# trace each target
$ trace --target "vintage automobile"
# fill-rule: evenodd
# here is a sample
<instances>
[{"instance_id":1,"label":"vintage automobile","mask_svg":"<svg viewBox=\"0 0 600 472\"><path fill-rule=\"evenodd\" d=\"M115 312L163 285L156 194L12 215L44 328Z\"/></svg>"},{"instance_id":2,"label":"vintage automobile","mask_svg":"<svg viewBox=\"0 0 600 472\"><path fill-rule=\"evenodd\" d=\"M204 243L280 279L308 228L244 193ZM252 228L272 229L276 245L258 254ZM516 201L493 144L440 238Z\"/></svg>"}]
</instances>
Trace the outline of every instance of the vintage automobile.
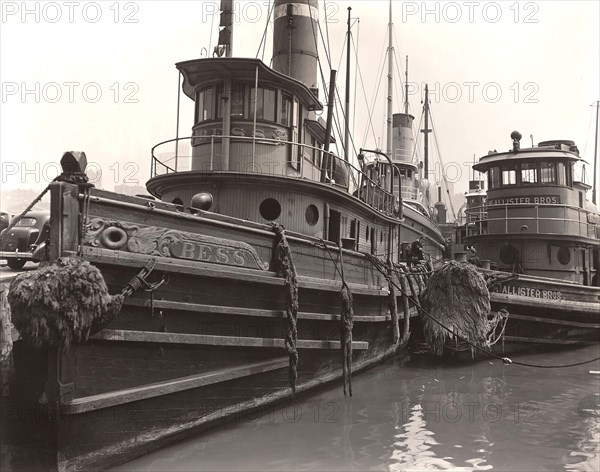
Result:
<instances>
[{"instance_id":1,"label":"vintage automobile","mask_svg":"<svg viewBox=\"0 0 600 472\"><path fill-rule=\"evenodd\" d=\"M9 225L10 221L11 218L9 213L2 211L0 211L0 232L5 229Z\"/></svg>"},{"instance_id":2,"label":"vintage automobile","mask_svg":"<svg viewBox=\"0 0 600 472\"><path fill-rule=\"evenodd\" d=\"M8 232L3 228L0 237L0 260L6 260L9 267L16 270L21 269L27 261L39 262L41 253L46 250L49 236L49 227L50 213L46 211L30 211L12 228Z\"/></svg>"}]
</instances>

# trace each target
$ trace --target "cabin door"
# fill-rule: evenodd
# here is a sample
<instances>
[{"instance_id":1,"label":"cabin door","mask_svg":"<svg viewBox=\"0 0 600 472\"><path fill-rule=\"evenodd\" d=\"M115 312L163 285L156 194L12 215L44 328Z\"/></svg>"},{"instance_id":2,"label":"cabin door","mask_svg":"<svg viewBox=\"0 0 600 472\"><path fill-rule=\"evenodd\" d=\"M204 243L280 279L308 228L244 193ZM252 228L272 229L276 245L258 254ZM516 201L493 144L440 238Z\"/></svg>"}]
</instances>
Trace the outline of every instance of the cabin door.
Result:
<instances>
[{"instance_id":1,"label":"cabin door","mask_svg":"<svg viewBox=\"0 0 600 472\"><path fill-rule=\"evenodd\" d=\"M339 245L341 240L340 238L341 232L340 234L341 222L341 213L334 210L330 210L329 222L328 229L328 240L335 243Z\"/></svg>"}]
</instances>

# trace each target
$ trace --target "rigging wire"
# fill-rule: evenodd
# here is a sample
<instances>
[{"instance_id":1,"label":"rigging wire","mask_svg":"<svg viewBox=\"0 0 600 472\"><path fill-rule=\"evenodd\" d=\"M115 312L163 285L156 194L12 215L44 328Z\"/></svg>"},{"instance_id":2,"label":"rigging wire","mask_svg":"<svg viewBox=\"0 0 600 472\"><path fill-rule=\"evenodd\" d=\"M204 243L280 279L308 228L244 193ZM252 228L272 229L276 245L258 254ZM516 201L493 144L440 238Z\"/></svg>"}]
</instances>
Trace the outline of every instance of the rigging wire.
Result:
<instances>
[{"instance_id":1,"label":"rigging wire","mask_svg":"<svg viewBox=\"0 0 600 472\"><path fill-rule=\"evenodd\" d=\"M441 154L437 137L437 133L434 132L433 134L436 147L437 151L437 156L438 162L440 166L440 172L443 181L445 185L448 199L449 205L451 209L454 220L456 220L456 214L452 200L450 195L448 183L441 160ZM430 107L431 125L432 129L436 129L434 122L433 114Z\"/></svg>"},{"instance_id":2,"label":"rigging wire","mask_svg":"<svg viewBox=\"0 0 600 472\"><path fill-rule=\"evenodd\" d=\"M274 2L272 6L271 5L271 0L269 0L268 7L269 12L267 16L267 19L264 31L259 45L257 51L255 58L258 58L262 46L263 50L263 53L261 59L262 61L264 58L264 53L265 49L264 47L266 44L266 38L272 12L272 8L274 7Z\"/></svg>"},{"instance_id":3,"label":"rigging wire","mask_svg":"<svg viewBox=\"0 0 600 472\"><path fill-rule=\"evenodd\" d=\"M209 43L207 53L207 57L210 57L211 53L212 42L213 32L215 14L212 15L210 34L209 39Z\"/></svg>"},{"instance_id":4,"label":"rigging wire","mask_svg":"<svg viewBox=\"0 0 600 472\"><path fill-rule=\"evenodd\" d=\"M330 51L327 48L323 34L323 32L320 26L320 22L317 22L319 34L321 41L326 52L326 56L328 64L330 71L332 67ZM328 93L329 87L327 87L327 82L325 78L321 61L317 61L319 71L323 85L324 85L325 93ZM336 113L333 113L333 126L334 126L338 136L342 136L339 123ZM338 139L334 143L336 151L336 154L340 154ZM339 99L339 93L337 84L336 82L335 89L335 94ZM337 102L338 101L334 100L334 111L336 111Z\"/></svg>"},{"instance_id":5,"label":"rigging wire","mask_svg":"<svg viewBox=\"0 0 600 472\"><path fill-rule=\"evenodd\" d=\"M354 39L355 38L351 37L351 43L352 47L355 52L355 77L353 103L352 131L355 129L356 121L356 102L357 104L356 95L357 91L358 69L358 65L359 63L357 51L358 51L359 38L360 26L360 18L357 18L356 23L357 23L356 44L356 48L355 46Z\"/></svg>"},{"instance_id":6,"label":"rigging wire","mask_svg":"<svg viewBox=\"0 0 600 472\"><path fill-rule=\"evenodd\" d=\"M382 47L382 55L380 61L380 67L381 67L379 71L378 76L379 77L377 86L373 93L373 96L371 102L371 109L373 113L377 105L375 105L383 76L383 70L385 66L385 47ZM366 129L363 141L363 147L365 146L367 137L367 131ZM370 124L372 128L372 116L370 116L370 120L369 124ZM385 37L382 45L385 46Z\"/></svg>"},{"instance_id":7,"label":"rigging wire","mask_svg":"<svg viewBox=\"0 0 600 472\"><path fill-rule=\"evenodd\" d=\"M396 31L394 27L392 29L394 44L395 46L394 51L395 63L397 71L400 81L401 94L397 94L398 98L402 97L402 100L400 104L400 110L404 111L404 101L408 102L408 98L405 96L405 92L402 81L404 76L401 69L401 63L396 56L396 50L399 49L397 40L396 35ZM409 106L410 108L410 103Z\"/></svg>"},{"instance_id":8,"label":"rigging wire","mask_svg":"<svg viewBox=\"0 0 600 472\"><path fill-rule=\"evenodd\" d=\"M327 4L326 0L324 0L325 22L326 35L327 43L325 49L326 55L328 62L329 67L331 70L331 61L330 52L331 50L329 37L329 33L327 17ZM320 29L320 24L319 26L319 31ZM321 35L322 37L322 32Z\"/></svg>"},{"instance_id":9,"label":"rigging wire","mask_svg":"<svg viewBox=\"0 0 600 472\"><path fill-rule=\"evenodd\" d=\"M361 70L358 59L356 62L358 71L357 75L360 80L362 90L365 103L367 110L367 114L369 119L367 125L367 129L366 133L368 133L368 128L370 128L372 132L374 141L376 141L376 137L374 127L373 129L372 111L369 106L368 99L366 93L366 89L363 78ZM356 59L358 57L358 51L353 41L352 43ZM362 147L365 147L366 141L366 136L363 142Z\"/></svg>"}]
</instances>

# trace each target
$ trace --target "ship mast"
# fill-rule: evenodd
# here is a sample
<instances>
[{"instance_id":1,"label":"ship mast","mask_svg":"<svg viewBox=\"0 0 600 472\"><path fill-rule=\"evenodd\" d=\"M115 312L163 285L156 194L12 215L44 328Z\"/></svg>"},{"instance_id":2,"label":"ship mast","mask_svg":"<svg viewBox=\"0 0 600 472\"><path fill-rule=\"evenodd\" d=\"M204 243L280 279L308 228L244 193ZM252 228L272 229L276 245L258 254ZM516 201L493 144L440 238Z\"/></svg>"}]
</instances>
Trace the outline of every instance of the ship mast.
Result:
<instances>
[{"instance_id":1,"label":"ship mast","mask_svg":"<svg viewBox=\"0 0 600 472\"><path fill-rule=\"evenodd\" d=\"M428 179L429 154L428 141L428 134L432 131L429 127L429 107L428 90L428 86L426 83L425 87L424 110L424 128L420 131L424 133L424 179Z\"/></svg>"},{"instance_id":2,"label":"ship mast","mask_svg":"<svg viewBox=\"0 0 600 472\"><path fill-rule=\"evenodd\" d=\"M408 111L409 106L408 99L408 87L409 89L408 80L408 54L406 57L405 78L405 95L404 108L404 112L407 116L409 113L409 109Z\"/></svg>"},{"instance_id":3,"label":"ship mast","mask_svg":"<svg viewBox=\"0 0 600 472\"><path fill-rule=\"evenodd\" d=\"M350 159L349 142L349 127L350 105L350 50L351 32L351 7L348 7L347 32L347 50L346 73L345 100L345 125L344 156L347 163Z\"/></svg>"},{"instance_id":4,"label":"ship mast","mask_svg":"<svg viewBox=\"0 0 600 472\"><path fill-rule=\"evenodd\" d=\"M392 17L392 0L389 0L388 41L388 46L387 50L388 60L388 81L387 88L388 86L387 103L387 141L386 152L388 156L392 157L393 137L393 53L392 32L393 28ZM393 179L393 169L391 169L392 177Z\"/></svg>"},{"instance_id":5,"label":"ship mast","mask_svg":"<svg viewBox=\"0 0 600 472\"><path fill-rule=\"evenodd\" d=\"M221 6L220 27L223 28L219 31L218 42L217 46L215 46L213 56L222 57L224 53L226 57L232 57L233 22L233 0L221 0Z\"/></svg>"}]
</instances>

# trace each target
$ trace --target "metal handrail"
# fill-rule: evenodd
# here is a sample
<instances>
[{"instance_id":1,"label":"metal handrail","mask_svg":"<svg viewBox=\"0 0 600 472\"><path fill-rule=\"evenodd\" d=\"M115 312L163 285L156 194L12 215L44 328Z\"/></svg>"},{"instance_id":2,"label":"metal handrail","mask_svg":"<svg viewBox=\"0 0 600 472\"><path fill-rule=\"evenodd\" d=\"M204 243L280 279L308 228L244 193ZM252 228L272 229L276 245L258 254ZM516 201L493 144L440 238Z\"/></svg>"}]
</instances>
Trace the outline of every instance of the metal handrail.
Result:
<instances>
[{"instance_id":1,"label":"metal handrail","mask_svg":"<svg viewBox=\"0 0 600 472\"><path fill-rule=\"evenodd\" d=\"M588 220L588 214L595 214L588 210L572 205L547 203L511 203L509 204L497 204L472 207L464 211L466 216L478 217L472 222L478 225L480 231L483 231L483 225L492 222L505 222L505 233L509 235L509 229L508 225L511 220L527 221L531 221L535 222L536 234L540 234L540 222L563 222L563 233L546 233L549 234L567 234L568 223L576 223L579 227L578 231L579 235L588 236L590 227L596 228L596 232L598 232L597 225L590 224ZM519 216L509 217L509 208L531 208L535 209L535 215L529 216ZM562 210L562 217L539 217L539 208L553 208ZM490 210L499 210L504 212L504 217L490 218L488 214ZM567 218L567 210L577 211L578 219L571 218ZM514 234L519 234L515 230ZM584 216L582 220L582 212Z\"/></svg>"},{"instance_id":2,"label":"metal handrail","mask_svg":"<svg viewBox=\"0 0 600 472\"><path fill-rule=\"evenodd\" d=\"M256 137L238 136L212 135L210 136L191 136L171 139L163 141L153 146L151 150L151 178L161 175L181 172L181 159L176 160L176 167L166 165L174 158L160 159L155 155L158 148L167 144L188 140L192 142L199 139L206 140L205 144L210 145L210 158L211 168L207 170L198 170L198 172L213 172L214 143L228 138L232 142L238 141L275 146L289 145L296 149L301 148L302 164L314 168L317 175L329 175L324 182L322 177L315 181L328 183L337 188L342 188L350 194L377 210L391 215L395 214L399 208L399 199L385 188L378 182L372 179L360 169L330 152L327 152L320 148L301 143L284 140ZM334 171L339 168L344 168L348 177L348 186L334 181L333 177ZM304 154L306 149L319 156L317 164ZM285 174L285 178L302 179L302 173L300 168L297 176ZM266 172L255 172L254 168L248 174L269 174ZM327 166L323 167L324 161L327 161ZM351 179L354 189L350 185Z\"/></svg>"}]
</instances>

